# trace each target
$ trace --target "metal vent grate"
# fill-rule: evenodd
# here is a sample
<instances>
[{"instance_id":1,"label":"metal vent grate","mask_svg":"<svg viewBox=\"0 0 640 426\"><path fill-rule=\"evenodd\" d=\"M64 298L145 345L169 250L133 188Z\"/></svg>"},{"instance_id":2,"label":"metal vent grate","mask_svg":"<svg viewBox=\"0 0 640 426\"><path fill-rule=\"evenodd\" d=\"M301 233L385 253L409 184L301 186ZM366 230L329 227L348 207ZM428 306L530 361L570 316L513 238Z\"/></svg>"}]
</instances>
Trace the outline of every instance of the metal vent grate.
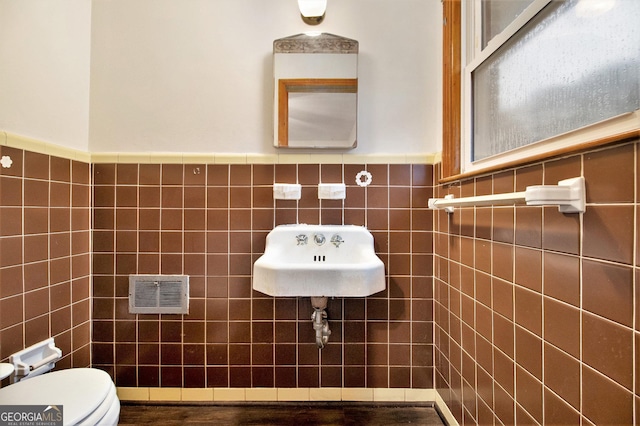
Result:
<instances>
[{"instance_id":1,"label":"metal vent grate","mask_svg":"<svg viewBox=\"0 0 640 426\"><path fill-rule=\"evenodd\" d=\"M129 280L129 312L143 314L187 314L189 306L189 277L184 275L130 275Z\"/></svg>"}]
</instances>

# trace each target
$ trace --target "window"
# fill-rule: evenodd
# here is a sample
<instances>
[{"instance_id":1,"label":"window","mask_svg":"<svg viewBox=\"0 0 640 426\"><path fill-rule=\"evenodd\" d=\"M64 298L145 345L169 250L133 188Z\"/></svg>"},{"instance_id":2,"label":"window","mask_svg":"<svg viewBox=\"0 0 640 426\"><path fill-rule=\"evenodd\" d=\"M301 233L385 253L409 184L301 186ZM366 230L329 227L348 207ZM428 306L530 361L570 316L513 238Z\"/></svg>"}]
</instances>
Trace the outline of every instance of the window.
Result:
<instances>
[{"instance_id":1,"label":"window","mask_svg":"<svg viewBox=\"0 0 640 426\"><path fill-rule=\"evenodd\" d=\"M446 132L443 152L443 172L445 176L494 168L528 158L543 156L585 144L638 133L640 118L640 29L636 23L640 21L640 0L573 0L561 1L539 0L476 0L462 3L461 16L463 63L458 77L462 80L460 148L457 155L464 169L444 165L455 158L455 147L446 147L456 142ZM452 48L447 26L453 21L445 1L445 52ZM448 68L445 54L445 99L447 78L455 79L453 68ZM445 100L445 120L450 119L450 106ZM445 130L455 125L445 122Z\"/></svg>"},{"instance_id":2,"label":"window","mask_svg":"<svg viewBox=\"0 0 640 426\"><path fill-rule=\"evenodd\" d=\"M481 6L481 10L482 16L481 21L482 25L481 29L482 39L482 49L486 48L489 41L499 34L533 2L533 0L485 0Z\"/></svg>"}]
</instances>

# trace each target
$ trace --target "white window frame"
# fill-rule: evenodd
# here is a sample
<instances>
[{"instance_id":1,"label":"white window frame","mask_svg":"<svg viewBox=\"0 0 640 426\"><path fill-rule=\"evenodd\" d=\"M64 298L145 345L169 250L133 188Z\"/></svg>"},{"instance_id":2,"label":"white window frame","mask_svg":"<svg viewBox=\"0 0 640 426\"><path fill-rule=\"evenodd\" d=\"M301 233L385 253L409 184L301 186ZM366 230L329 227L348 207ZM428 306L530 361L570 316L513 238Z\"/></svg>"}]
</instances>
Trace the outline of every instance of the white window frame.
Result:
<instances>
[{"instance_id":1,"label":"white window frame","mask_svg":"<svg viewBox=\"0 0 640 426\"><path fill-rule=\"evenodd\" d=\"M640 129L640 109L627 113L562 134L476 161L471 161L473 133L472 72L476 69L519 30L553 0L535 0L510 24L499 34L489 41L486 47L482 50L482 21L481 0L462 1L462 15L461 36L463 68L462 73L462 110L461 173L479 172L485 169L493 169L503 164L540 156L560 150Z\"/></svg>"}]
</instances>

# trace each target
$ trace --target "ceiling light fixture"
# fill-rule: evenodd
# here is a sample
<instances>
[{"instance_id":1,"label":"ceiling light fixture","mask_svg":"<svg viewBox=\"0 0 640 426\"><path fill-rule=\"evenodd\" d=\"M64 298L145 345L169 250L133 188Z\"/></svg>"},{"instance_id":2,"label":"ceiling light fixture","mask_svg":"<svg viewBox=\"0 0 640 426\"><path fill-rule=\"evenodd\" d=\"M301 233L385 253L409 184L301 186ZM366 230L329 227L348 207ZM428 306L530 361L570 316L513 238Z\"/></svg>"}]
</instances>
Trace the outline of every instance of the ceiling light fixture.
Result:
<instances>
[{"instance_id":1,"label":"ceiling light fixture","mask_svg":"<svg viewBox=\"0 0 640 426\"><path fill-rule=\"evenodd\" d=\"M327 4L327 0L298 0L298 4L302 19L306 24L311 25L318 25L323 21L325 14Z\"/></svg>"}]
</instances>

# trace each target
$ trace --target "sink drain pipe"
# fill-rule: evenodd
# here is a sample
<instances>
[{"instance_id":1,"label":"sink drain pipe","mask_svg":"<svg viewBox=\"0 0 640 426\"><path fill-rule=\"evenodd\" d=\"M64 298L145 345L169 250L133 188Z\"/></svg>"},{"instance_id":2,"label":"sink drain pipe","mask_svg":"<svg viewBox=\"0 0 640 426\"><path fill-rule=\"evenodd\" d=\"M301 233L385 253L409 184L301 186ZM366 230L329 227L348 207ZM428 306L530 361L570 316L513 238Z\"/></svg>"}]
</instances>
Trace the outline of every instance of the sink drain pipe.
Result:
<instances>
[{"instance_id":1,"label":"sink drain pipe","mask_svg":"<svg viewBox=\"0 0 640 426\"><path fill-rule=\"evenodd\" d=\"M316 344L322 350L328 341L331 331L328 323L326 310L328 297L311 297L311 301L314 311L311 317L313 323L313 327L316 332Z\"/></svg>"}]
</instances>

